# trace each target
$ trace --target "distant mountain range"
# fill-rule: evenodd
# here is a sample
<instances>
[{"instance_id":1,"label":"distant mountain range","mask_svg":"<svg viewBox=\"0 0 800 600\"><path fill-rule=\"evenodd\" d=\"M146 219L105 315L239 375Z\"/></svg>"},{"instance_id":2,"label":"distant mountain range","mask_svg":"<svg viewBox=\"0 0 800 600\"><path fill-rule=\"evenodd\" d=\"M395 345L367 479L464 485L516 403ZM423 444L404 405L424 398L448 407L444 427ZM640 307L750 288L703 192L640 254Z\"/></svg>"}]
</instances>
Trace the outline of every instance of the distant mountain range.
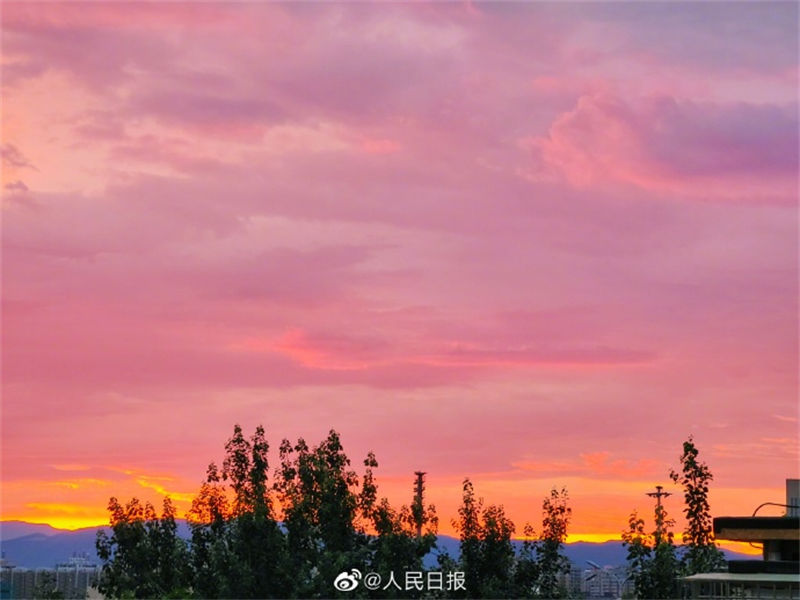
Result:
<instances>
[{"instance_id":1,"label":"distant mountain range","mask_svg":"<svg viewBox=\"0 0 800 600\"><path fill-rule=\"evenodd\" d=\"M91 527L72 531L57 529L45 524L34 524L21 521L0 521L0 547L6 560L18 567L35 568L51 568L57 564L66 561L74 554L87 554L90 560L99 563L95 547L96 534L104 527ZM601 565L621 565L625 563L626 553L621 542L610 541L601 543L577 542L565 545L565 553L572 562L580 566L585 566L589 560ZM448 536L439 536L437 540L439 551L445 551L455 559L459 553L459 540ZM183 537L189 538L189 528L185 521L178 520L178 533ZM727 559L751 559L754 557L724 550ZM426 566L431 567L437 565L435 554L429 554L425 560ZM522 543L514 541L517 547Z\"/></svg>"}]
</instances>

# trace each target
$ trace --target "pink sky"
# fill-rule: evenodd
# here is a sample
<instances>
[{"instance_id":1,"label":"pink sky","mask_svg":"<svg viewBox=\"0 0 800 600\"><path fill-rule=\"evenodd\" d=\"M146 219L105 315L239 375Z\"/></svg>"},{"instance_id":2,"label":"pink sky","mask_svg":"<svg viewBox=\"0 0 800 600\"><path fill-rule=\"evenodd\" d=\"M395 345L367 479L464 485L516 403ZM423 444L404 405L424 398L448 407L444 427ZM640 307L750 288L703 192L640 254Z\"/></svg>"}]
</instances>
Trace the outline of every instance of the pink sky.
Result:
<instances>
[{"instance_id":1,"label":"pink sky","mask_svg":"<svg viewBox=\"0 0 800 600\"><path fill-rule=\"evenodd\" d=\"M65 5L2 4L3 182L3 297L2 516L74 527L104 522L107 496L157 498L171 492L183 509L237 421L249 432L262 422L275 448L283 436L316 442L335 427L354 463L374 449L381 488L396 503L410 500L412 471L426 470L445 532L456 513L462 477L470 475L487 502L503 502L517 524L540 521L541 500L553 484L571 490L576 535L618 536L633 508L650 513L649 491L676 466L682 442L691 432L716 477L711 504L715 514L748 514L762 501L783 501L783 479L798 475L798 91L797 3L603 4L102 4ZM666 506L676 516L681 508L677 494Z\"/></svg>"}]
</instances>

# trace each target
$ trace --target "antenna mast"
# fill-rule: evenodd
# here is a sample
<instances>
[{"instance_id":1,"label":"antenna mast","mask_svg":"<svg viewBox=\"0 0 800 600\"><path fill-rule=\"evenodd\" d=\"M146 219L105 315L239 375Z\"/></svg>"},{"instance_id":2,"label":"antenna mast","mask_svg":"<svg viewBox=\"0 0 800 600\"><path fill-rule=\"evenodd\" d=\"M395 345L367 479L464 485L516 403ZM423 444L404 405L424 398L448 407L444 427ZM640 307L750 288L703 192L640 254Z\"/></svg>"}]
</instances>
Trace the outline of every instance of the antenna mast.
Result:
<instances>
[{"instance_id":1,"label":"antenna mast","mask_svg":"<svg viewBox=\"0 0 800 600\"><path fill-rule=\"evenodd\" d=\"M416 527L416 534L419 539L422 534L422 527L424 519L424 506L423 502L424 498L424 477L426 473L421 471L416 471L415 474L416 478L414 486L414 501L412 507L412 513Z\"/></svg>"},{"instance_id":2,"label":"antenna mast","mask_svg":"<svg viewBox=\"0 0 800 600\"><path fill-rule=\"evenodd\" d=\"M664 514L661 501L662 497L667 497L673 494L672 493L663 491L663 486L657 484L656 491L647 493L648 496L656 498L656 544L659 544L661 540L664 521Z\"/></svg>"}]
</instances>

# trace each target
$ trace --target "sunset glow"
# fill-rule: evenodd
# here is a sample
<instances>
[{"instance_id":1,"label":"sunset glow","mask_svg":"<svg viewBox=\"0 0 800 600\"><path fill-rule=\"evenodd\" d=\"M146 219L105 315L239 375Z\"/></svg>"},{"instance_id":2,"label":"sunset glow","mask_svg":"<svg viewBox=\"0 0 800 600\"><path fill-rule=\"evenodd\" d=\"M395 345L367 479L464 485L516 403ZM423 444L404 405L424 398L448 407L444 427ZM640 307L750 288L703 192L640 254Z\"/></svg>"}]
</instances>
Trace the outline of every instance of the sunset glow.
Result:
<instances>
[{"instance_id":1,"label":"sunset glow","mask_svg":"<svg viewBox=\"0 0 800 600\"><path fill-rule=\"evenodd\" d=\"M219 461L236 422L248 435L262 423L274 453L283 437L316 443L335 428L356 470L370 449L378 456L378 490L395 504L411 503L413 471L427 471L427 500L437 506L441 533L452 535L464 476L487 503L503 503L520 536L525 522L541 528L541 502L552 487L567 487L573 512L569 541L618 539L633 509L652 521L654 485L673 493L665 505L681 530L682 492L668 478L690 433L715 476L710 498L713 515L749 515L762 501L784 502L784 479L798 476L798 59L796 3L434 3L430 4L126 3L2 3L2 517L72 529L106 523L109 496L159 502L168 494L185 514L211 460Z\"/></svg>"}]
</instances>

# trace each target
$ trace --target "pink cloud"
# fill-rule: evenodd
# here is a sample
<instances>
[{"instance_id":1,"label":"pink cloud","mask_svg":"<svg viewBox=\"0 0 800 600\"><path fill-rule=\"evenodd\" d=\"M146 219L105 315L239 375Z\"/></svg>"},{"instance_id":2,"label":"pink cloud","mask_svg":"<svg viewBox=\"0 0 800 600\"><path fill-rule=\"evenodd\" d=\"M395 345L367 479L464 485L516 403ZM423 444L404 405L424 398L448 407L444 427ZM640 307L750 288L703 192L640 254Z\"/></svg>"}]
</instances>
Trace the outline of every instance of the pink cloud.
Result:
<instances>
[{"instance_id":1,"label":"pink cloud","mask_svg":"<svg viewBox=\"0 0 800 600\"><path fill-rule=\"evenodd\" d=\"M382 362L381 355L385 355L390 346L387 341L377 337L371 339L339 334L326 334L309 336L303 329L291 329L272 340L247 339L235 346L244 350L257 352L270 351L287 355L297 362L311 368L328 369L364 369Z\"/></svg>"},{"instance_id":2,"label":"pink cloud","mask_svg":"<svg viewBox=\"0 0 800 600\"><path fill-rule=\"evenodd\" d=\"M271 439L300 436L317 441L333 426L341 431L352 457L375 449L387 478L403 493L411 468L429 469L437 497L445 499L463 476L477 474L492 493L507 494L522 508L539 503L543 478L569 477L598 486L620 473L630 487L612 494L617 506L636 504L638 477L664 475L657 465L674 464L680 439L692 431L711 456L721 484L752 489L774 485L774 473L794 467L797 405L796 17L795 5L687 6L496 3L473 8L457 4L355 5L123 5L9 5L2 16L4 54L3 307L3 487L20 507L64 488L63 504L104 501L105 487L85 496L67 486L26 485L27 478L79 485L109 479L129 493L161 494L136 482L135 474L175 478L162 488L188 493L235 423L269 425ZM592 523L593 489L583 489L581 502ZM74 479L50 465L88 467ZM104 472L112 464L132 473Z\"/></svg>"},{"instance_id":3,"label":"pink cloud","mask_svg":"<svg viewBox=\"0 0 800 600\"><path fill-rule=\"evenodd\" d=\"M377 139L365 138L362 142L362 147L365 152L372 154L390 154L400 150L400 144L389 139Z\"/></svg>"},{"instance_id":4,"label":"pink cloud","mask_svg":"<svg viewBox=\"0 0 800 600\"><path fill-rule=\"evenodd\" d=\"M647 189L666 190L713 197L717 195L761 199L776 198L784 203L796 195L797 131L796 107L760 106L742 104L717 106L676 100L669 97L650 97L634 105L609 94L582 97L574 110L562 115L553 123L547 136L531 140L531 145L545 164L562 172L572 183L583 186L606 182L633 184Z\"/></svg>"}]
</instances>

